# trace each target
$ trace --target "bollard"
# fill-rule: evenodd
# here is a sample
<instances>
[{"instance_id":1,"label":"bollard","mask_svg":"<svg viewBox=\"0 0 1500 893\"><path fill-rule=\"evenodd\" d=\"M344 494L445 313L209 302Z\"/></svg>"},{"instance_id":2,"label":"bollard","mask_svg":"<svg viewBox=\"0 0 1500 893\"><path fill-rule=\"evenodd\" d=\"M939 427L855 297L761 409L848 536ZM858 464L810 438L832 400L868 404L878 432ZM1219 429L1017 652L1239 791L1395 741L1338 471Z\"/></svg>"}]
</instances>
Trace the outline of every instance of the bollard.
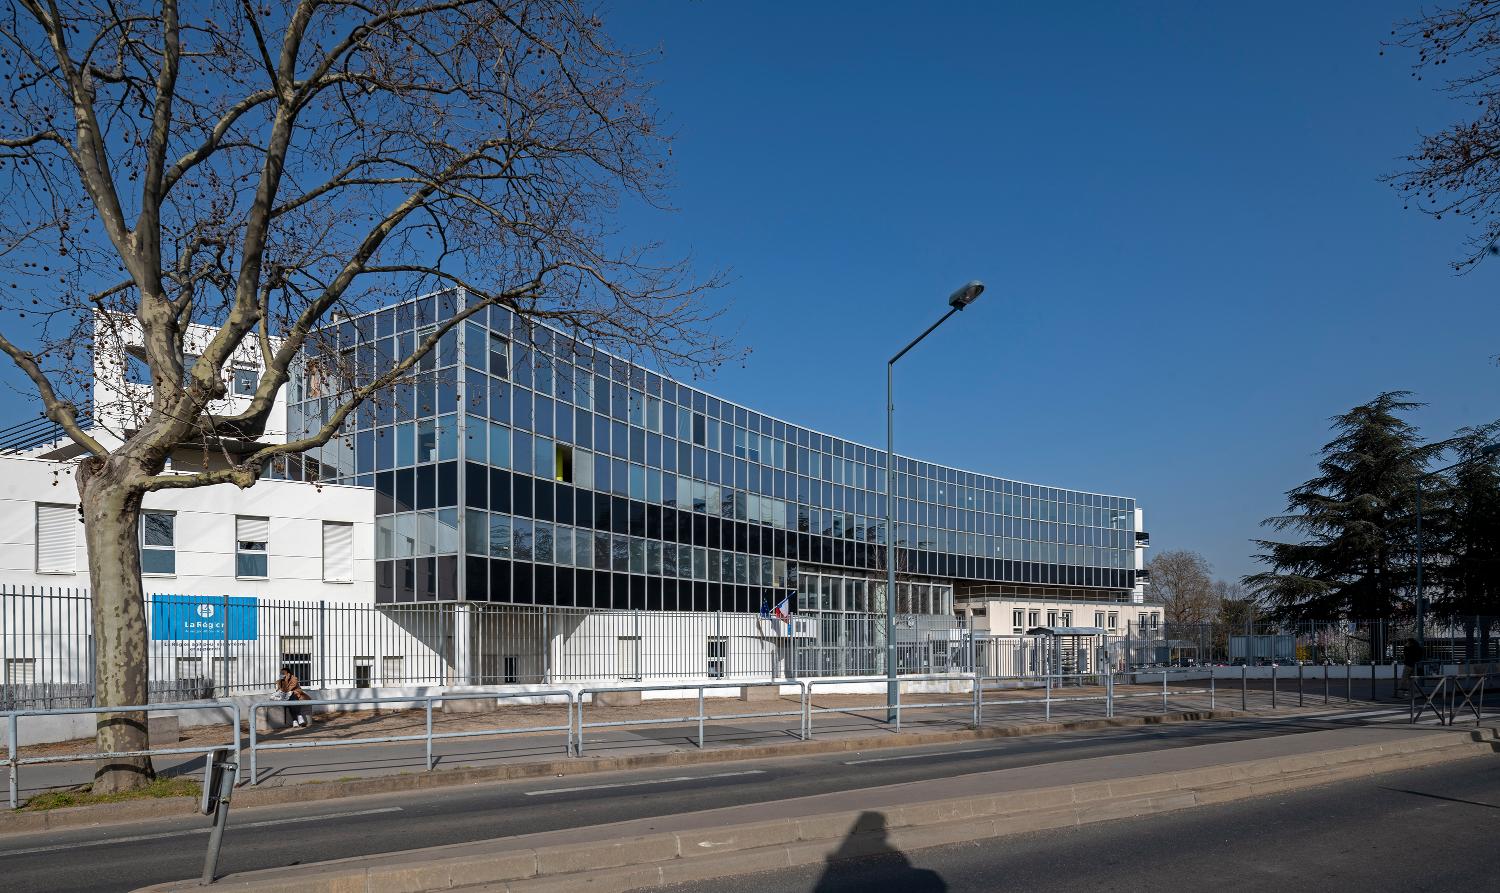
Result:
<instances>
[{"instance_id":1,"label":"bollard","mask_svg":"<svg viewBox=\"0 0 1500 893\"><path fill-rule=\"evenodd\" d=\"M1323 666L1324 696L1324 703L1325 705L1329 704L1329 666L1326 662Z\"/></svg>"},{"instance_id":2,"label":"bollard","mask_svg":"<svg viewBox=\"0 0 1500 893\"><path fill-rule=\"evenodd\" d=\"M1164 714L1168 712L1167 674L1165 670L1163 670L1162 677L1162 709Z\"/></svg>"},{"instance_id":3,"label":"bollard","mask_svg":"<svg viewBox=\"0 0 1500 893\"><path fill-rule=\"evenodd\" d=\"M1304 688L1303 681L1304 677L1303 664L1299 659L1297 666L1298 704L1299 708L1304 706Z\"/></svg>"},{"instance_id":4,"label":"bollard","mask_svg":"<svg viewBox=\"0 0 1500 893\"><path fill-rule=\"evenodd\" d=\"M230 761L231 752L225 748L210 753L206 760L201 812L214 816L200 885L206 886L214 883L224 833L227 823L231 798L238 771L238 763Z\"/></svg>"},{"instance_id":5,"label":"bollard","mask_svg":"<svg viewBox=\"0 0 1500 893\"><path fill-rule=\"evenodd\" d=\"M1346 662L1345 666L1346 672L1346 703L1352 704L1352 663Z\"/></svg>"},{"instance_id":6,"label":"bollard","mask_svg":"<svg viewBox=\"0 0 1500 893\"><path fill-rule=\"evenodd\" d=\"M1211 711L1216 710L1216 673L1213 667L1210 667L1210 707Z\"/></svg>"},{"instance_id":7,"label":"bollard","mask_svg":"<svg viewBox=\"0 0 1500 893\"><path fill-rule=\"evenodd\" d=\"M704 747L704 736L705 702L704 704L705 691L703 687L698 687L698 747L701 751ZM899 734L899 712L897 718L897 731Z\"/></svg>"},{"instance_id":8,"label":"bollard","mask_svg":"<svg viewBox=\"0 0 1500 893\"><path fill-rule=\"evenodd\" d=\"M1046 676L1045 713L1045 719L1050 722L1050 711L1052 680L1051 674Z\"/></svg>"},{"instance_id":9,"label":"bollard","mask_svg":"<svg viewBox=\"0 0 1500 893\"><path fill-rule=\"evenodd\" d=\"M1248 667L1245 663L1241 665L1242 693L1242 710L1248 710L1247 685L1247 675Z\"/></svg>"},{"instance_id":10,"label":"bollard","mask_svg":"<svg viewBox=\"0 0 1500 893\"><path fill-rule=\"evenodd\" d=\"M1278 665L1274 662L1272 663L1271 686L1271 705L1274 711L1277 706L1277 693Z\"/></svg>"},{"instance_id":11,"label":"bollard","mask_svg":"<svg viewBox=\"0 0 1500 893\"><path fill-rule=\"evenodd\" d=\"M425 702L426 710L425 722L426 738L425 744L426 760L426 767L428 771L432 771L433 765L432 745L433 709L433 697L428 697Z\"/></svg>"}]
</instances>

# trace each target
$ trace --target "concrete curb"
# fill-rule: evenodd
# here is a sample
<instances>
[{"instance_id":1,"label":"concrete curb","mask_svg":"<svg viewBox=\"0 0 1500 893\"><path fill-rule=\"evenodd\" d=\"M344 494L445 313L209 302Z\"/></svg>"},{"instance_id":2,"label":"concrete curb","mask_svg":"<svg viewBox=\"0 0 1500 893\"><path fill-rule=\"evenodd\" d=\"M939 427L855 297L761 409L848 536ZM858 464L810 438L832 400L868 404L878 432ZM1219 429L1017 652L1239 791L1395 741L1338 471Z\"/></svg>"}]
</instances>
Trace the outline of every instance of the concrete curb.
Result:
<instances>
[{"instance_id":1,"label":"concrete curb","mask_svg":"<svg viewBox=\"0 0 1500 893\"><path fill-rule=\"evenodd\" d=\"M1136 777L895 806L874 811L849 811L723 827L545 847L507 849L505 839L246 873L216 883L219 889L252 893L377 893L444 890L484 885L487 890L526 893L587 889L601 893L643 889L811 863L899 849L906 850L1173 811L1449 761L1500 750L1495 730L1485 729ZM150 886L137 893L180 893L199 888L194 880Z\"/></svg>"},{"instance_id":2,"label":"concrete curb","mask_svg":"<svg viewBox=\"0 0 1500 893\"><path fill-rule=\"evenodd\" d=\"M1159 715L1034 723L934 732L883 733L855 738L819 739L744 747L611 757L591 756L513 764L493 767L453 769L334 782L313 781L277 787L240 787L233 795L236 809L285 805L541 777L559 777L616 771L686 766L855 751L866 751L1013 737L1037 736L1065 732L1252 716L1246 711L1221 709L1212 711L1189 711ZM0 812L0 837L54 830L73 829L195 815L198 802L189 798L166 798L28 812L24 810Z\"/></svg>"}]
</instances>

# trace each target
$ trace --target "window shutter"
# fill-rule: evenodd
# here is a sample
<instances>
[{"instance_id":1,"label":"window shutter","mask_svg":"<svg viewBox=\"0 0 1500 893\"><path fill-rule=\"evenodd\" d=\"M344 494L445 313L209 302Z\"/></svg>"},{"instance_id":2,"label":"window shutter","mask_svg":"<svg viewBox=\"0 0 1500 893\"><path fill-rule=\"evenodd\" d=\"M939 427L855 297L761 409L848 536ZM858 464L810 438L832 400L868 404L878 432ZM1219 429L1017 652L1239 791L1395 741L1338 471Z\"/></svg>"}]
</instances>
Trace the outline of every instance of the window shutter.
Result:
<instances>
[{"instance_id":1,"label":"window shutter","mask_svg":"<svg viewBox=\"0 0 1500 893\"><path fill-rule=\"evenodd\" d=\"M351 523L324 521L323 526L323 552L324 580L328 582L352 582L353 570L352 539L353 527Z\"/></svg>"},{"instance_id":2,"label":"window shutter","mask_svg":"<svg viewBox=\"0 0 1500 893\"><path fill-rule=\"evenodd\" d=\"M77 510L75 506L36 504L36 565L38 573L64 573L71 574L76 572L76 544Z\"/></svg>"},{"instance_id":3,"label":"window shutter","mask_svg":"<svg viewBox=\"0 0 1500 893\"><path fill-rule=\"evenodd\" d=\"M236 539L240 542L268 543L268 533L269 523L267 518L236 517Z\"/></svg>"}]
</instances>

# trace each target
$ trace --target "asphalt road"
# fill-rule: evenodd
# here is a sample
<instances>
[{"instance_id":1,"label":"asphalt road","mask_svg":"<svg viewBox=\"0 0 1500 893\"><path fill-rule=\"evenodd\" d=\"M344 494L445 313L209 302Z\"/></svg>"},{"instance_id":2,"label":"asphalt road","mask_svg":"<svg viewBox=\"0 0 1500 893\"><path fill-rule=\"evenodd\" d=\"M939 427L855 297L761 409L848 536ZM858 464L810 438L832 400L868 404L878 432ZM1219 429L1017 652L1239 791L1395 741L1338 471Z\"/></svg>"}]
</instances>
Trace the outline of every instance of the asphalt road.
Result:
<instances>
[{"instance_id":1,"label":"asphalt road","mask_svg":"<svg viewBox=\"0 0 1500 893\"><path fill-rule=\"evenodd\" d=\"M1086 893L1090 891L1245 891L1314 890L1320 893L1402 891L1495 890L1500 884L1500 851L1493 845L1500 828L1500 761L1491 756L1318 787L1312 789L1160 815L921 850L674 887L675 893L846 893L890 890L905 893L974 893L1002 891Z\"/></svg>"},{"instance_id":2,"label":"asphalt road","mask_svg":"<svg viewBox=\"0 0 1500 893\"><path fill-rule=\"evenodd\" d=\"M1031 765L1158 749L1300 733L1329 727L1331 719L1243 719L1105 730L1050 736L1000 739L937 747L909 748L579 776L548 780L533 779L291 806L236 810L226 835L219 871L227 873L619 821ZM0 838L0 889L7 891L114 891L199 875L207 840L207 819L190 817L119 826Z\"/></svg>"}]
</instances>

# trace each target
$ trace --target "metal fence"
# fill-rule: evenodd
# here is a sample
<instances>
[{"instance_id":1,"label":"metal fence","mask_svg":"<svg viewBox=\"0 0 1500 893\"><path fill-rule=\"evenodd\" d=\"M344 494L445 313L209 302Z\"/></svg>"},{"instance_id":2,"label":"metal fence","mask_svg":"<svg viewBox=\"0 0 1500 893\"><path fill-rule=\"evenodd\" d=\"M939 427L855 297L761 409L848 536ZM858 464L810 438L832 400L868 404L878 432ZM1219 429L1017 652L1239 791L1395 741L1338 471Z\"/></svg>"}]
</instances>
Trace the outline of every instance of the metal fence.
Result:
<instances>
[{"instance_id":1,"label":"metal fence","mask_svg":"<svg viewBox=\"0 0 1500 893\"><path fill-rule=\"evenodd\" d=\"M541 685L669 679L773 679L818 676L874 676L886 673L885 617L874 613L799 612L789 622L743 613L616 611L512 605L438 603L394 606L203 595L147 595L150 696L154 703L264 692L286 666L309 688L329 690L448 685ZM93 639L87 590L0 589L0 709L82 707L92 704ZM904 615L894 630L898 671L904 674L969 671L965 625L955 618Z\"/></svg>"},{"instance_id":2,"label":"metal fence","mask_svg":"<svg viewBox=\"0 0 1500 893\"><path fill-rule=\"evenodd\" d=\"M1146 666L1335 664L1387 664L1403 662L1407 639L1419 637L1415 619L1399 619L1229 623L1164 623L1142 626L1131 624L1112 643L1121 665ZM1473 616L1454 618L1429 618L1423 636L1426 659L1449 664L1500 662L1500 617Z\"/></svg>"}]
</instances>

